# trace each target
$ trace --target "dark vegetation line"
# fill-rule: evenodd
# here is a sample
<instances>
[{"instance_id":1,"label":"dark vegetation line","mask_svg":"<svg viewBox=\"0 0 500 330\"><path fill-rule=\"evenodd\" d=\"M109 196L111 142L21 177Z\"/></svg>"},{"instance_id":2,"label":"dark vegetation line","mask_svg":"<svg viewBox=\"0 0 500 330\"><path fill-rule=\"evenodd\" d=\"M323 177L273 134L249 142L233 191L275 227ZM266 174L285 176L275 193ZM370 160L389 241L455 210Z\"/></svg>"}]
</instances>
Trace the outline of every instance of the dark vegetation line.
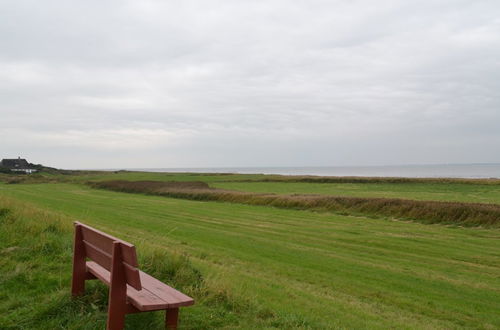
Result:
<instances>
[{"instance_id":1,"label":"dark vegetation line","mask_svg":"<svg viewBox=\"0 0 500 330\"><path fill-rule=\"evenodd\" d=\"M206 201L216 201L307 210L330 211L343 214L389 217L404 220L411 220L426 223L437 223L469 226L500 227L500 205L492 204L430 201L422 201L388 198L377 198L330 196L308 194L304 195L290 195L262 194L210 188L206 182L172 182L115 180L113 181L87 182L91 187L129 193L140 193L193 200Z\"/></svg>"},{"instance_id":2,"label":"dark vegetation line","mask_svg":"<svg viewBox=\"0 0 500 330\"><path fill-rule=\"evenodd\" d=\"M396 184L401 183L421 183L450 184L455 184L457 183L464 184L500 185L500 179L492 178L484 179L450 178L417 178L395 177L366 177L348 176L344 177L326 176L305 176L283 175L266 175L265 177L256 179L229 180L221 181L219 182L267 182L312 183L354 183L358 184L363 183L392 183Z\"/></svg>"}]
</instances>

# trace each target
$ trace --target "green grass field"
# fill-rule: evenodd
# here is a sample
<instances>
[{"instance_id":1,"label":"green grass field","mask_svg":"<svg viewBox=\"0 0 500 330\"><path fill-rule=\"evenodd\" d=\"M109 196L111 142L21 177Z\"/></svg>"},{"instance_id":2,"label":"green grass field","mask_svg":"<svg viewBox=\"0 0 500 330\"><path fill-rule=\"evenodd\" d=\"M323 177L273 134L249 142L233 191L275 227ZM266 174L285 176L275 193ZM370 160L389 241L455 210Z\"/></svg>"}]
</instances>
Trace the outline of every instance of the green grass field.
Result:
<instances>
[{"instance_id":1,"label":"green grass field","mask_svg":"<svg viewBox=\"0 0 500 330\"><path fill-rule=\"evenodd\" d=\"M247 176L207 176L179 174L120 173L114 174L90 174L69 178L74 183L0 184L0 212L0 238L0 328L51 328L102 329L105 319L106 290L98 282L92 285L87 296L74 302L69 297L71 246L71 221L79 220L136 244L143 268L194 297L197 303L181 311L181 327L188 329L213 328L239 328L382 329L393 328L416 329L452 329L457 328L495 329L500 327L500 233L498 229L466 228L354 216L227 203L185 200L93 189L77 182L106 179L204 181L215 187L247 191L286 193L344 194L354 196L403 197L417 199L476 201L500 204L498 185L434 184L331 184L280 182L221 182L247 180ZM147 324L149 329L160 328L162 314L127 316L127 326L132 329ZM251 180L263 178L257 175Z\"/></svg>"},{"instance_id":2,"label":"green grass field","mask_svg":"<svg viewBox=\"0 0 500 330\"><path fill-rule=\"evenodd\" d=\"M386 182L381 183L376 181L365 183L338 183L294 182L294 177L268 175L258 174L216 174L133 172L119 171L117 172L83 172L77 175L57 175L43 174L38 176L48 180L80 183L90 181L117 180L125 180L138 181L142 180L165 181L200 181L207 182L211 187L232 190L261 193L293 194L316 194L355 197L371 197L400 198L416 200L427 200L484 203L500 204L500 180L471 180L451 179L442 182L438 179L429 182L425 180L409 179L414 181L398 183ZM268 182L265 180L277 180L283 181L273 182Z\"/></svg>"},{"instance_id":3,"label":"green grass field","mask_svg":"<svg viewBox=\"0 0 500 330\"><path fill-rule=\"evenodd\" d=\"M217 188L243 191L265 193L270 193L287 194L291 192L299 194L318 194L342 196L357 197L370 197L401 198L419 200L454 201L461 202L493 203L496 204L500 203L500 185L479 185L467 184L407 183L400 184L384 183L315 183L289 182L215 182L210 185Z\"/></svg>"},{"instance_id":4,"label":"green grass field","mask_svg":"<svg viewBox=\"0 0 500 330\"><path fill-rule=\"evenodd\" d=\"M79 183L90 181L117 180L124 180L139 181L143 180L164 181L200 181L207 182L211 187L225 189L250 192L286 194L317 194L343 196L368 197L403 198L407 199L486 203L500 204L500 181L482 180L471 180L481 183L463 183L469 180L451 179L447 182L439 182L439 178L434 182L419 181L419 179L412 179L416 182L391 183L393 182L344 183L294 182L292 177L257 174L216 174L133 172L120 171L116 172L83 172L77 175L59 175L43 174L37 176L49 180ZM276 182L269 182L265 180L284 180Z\"/></svg>"}]
</instances>

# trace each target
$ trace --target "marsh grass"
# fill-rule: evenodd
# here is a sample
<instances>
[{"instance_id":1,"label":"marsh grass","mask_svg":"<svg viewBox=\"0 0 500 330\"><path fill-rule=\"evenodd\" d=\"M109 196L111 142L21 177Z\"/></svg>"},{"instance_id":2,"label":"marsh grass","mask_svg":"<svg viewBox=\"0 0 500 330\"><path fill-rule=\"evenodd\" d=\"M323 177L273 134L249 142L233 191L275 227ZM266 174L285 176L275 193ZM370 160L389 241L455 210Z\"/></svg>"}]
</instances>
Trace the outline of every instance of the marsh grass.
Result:
<instances>
[{"instance_id":1,"label":"marsh grass","mask_svg":"<svg viewBox=\"0 0 500 330\"><path fill-rule=\"evenodd\" d=\"M91 182L87 183L94 188L106 189L120 192L139 193L202 201L215 201L307 210L326 211L356 215L363 215L394 218L402 220L410 220L425 223L437 223L454 225L469 226L500 227L500 205L492 204L432 201L424 201L390 198L352 197L338 196L329 196L310 194L290 194L286 195L264 194L209 188L205 182L175 182L114 180L110 181Z\"/></svg>"},{"instance_id":2,"label":"marsh grass","mask_svg":"<svg viewBox=\"0 0 500 330\"><path fill-rule=\"evenodd\" d=\"M260 178L254 179L232 180L229 182L286 182L309 183L380 183L388 183L393 184L402 183L415 183L419 184L423 183L444 184L470 184L493 185L500 185L500 179L492 178L482 178L478 179L468 178L419 178L397 177L369 177L347 176L324 176L302 175L265 175Z\"/></svg>"}]
</instances>

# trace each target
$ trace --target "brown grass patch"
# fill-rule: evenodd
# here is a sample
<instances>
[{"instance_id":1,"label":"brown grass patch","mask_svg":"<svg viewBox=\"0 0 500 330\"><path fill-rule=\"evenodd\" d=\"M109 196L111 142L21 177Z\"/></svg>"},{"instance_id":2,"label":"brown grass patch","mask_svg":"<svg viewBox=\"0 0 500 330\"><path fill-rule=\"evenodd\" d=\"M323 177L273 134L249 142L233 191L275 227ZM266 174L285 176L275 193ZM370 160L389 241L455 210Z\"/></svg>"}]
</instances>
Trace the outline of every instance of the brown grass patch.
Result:
<instances>
[{"instance_id":1,"label":"brown grass patch","mask_svg":"<svg viewBox=\"0 0 500 330\"><path fill-rule=\"evenodd\" d=\"M112 181L94 182L88 183L92 186L96 186L99 188L103 188L110 189L116 191L130 192L139 193L148 193L160 191L165 190L174 190L211 189L207 183L199 181L190 181L186 182L174 181L138 181L116 180L110 180ZM101 183L105 185L102 187L98 187Z\"/></svg>"}]
</instances>

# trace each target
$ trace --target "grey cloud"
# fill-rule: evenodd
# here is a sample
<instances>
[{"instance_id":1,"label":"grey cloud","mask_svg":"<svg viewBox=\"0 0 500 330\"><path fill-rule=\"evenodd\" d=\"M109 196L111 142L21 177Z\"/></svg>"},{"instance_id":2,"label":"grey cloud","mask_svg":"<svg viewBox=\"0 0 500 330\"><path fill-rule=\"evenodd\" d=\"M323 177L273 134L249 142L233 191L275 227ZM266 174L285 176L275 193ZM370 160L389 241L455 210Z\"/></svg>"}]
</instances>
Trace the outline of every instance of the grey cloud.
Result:
<instances>
[{"instance_id":1,"label":"grey cloud","mask_svg":"<svg viewBox=\"0 0 500 330\"><path fill-rule=\"evenodd\" d=\"M496 1L422 1L411 3L404 1L284 1L45 1L43 5L35 1L3 1L0 6L0 152L5 156L23 155L35 161L63 167L123 167L353 165L453 162L499 162L500 158L490 151L500 147L500 102L498 94L500 87L500 4Z\"/></svg>"}]
</instances>

